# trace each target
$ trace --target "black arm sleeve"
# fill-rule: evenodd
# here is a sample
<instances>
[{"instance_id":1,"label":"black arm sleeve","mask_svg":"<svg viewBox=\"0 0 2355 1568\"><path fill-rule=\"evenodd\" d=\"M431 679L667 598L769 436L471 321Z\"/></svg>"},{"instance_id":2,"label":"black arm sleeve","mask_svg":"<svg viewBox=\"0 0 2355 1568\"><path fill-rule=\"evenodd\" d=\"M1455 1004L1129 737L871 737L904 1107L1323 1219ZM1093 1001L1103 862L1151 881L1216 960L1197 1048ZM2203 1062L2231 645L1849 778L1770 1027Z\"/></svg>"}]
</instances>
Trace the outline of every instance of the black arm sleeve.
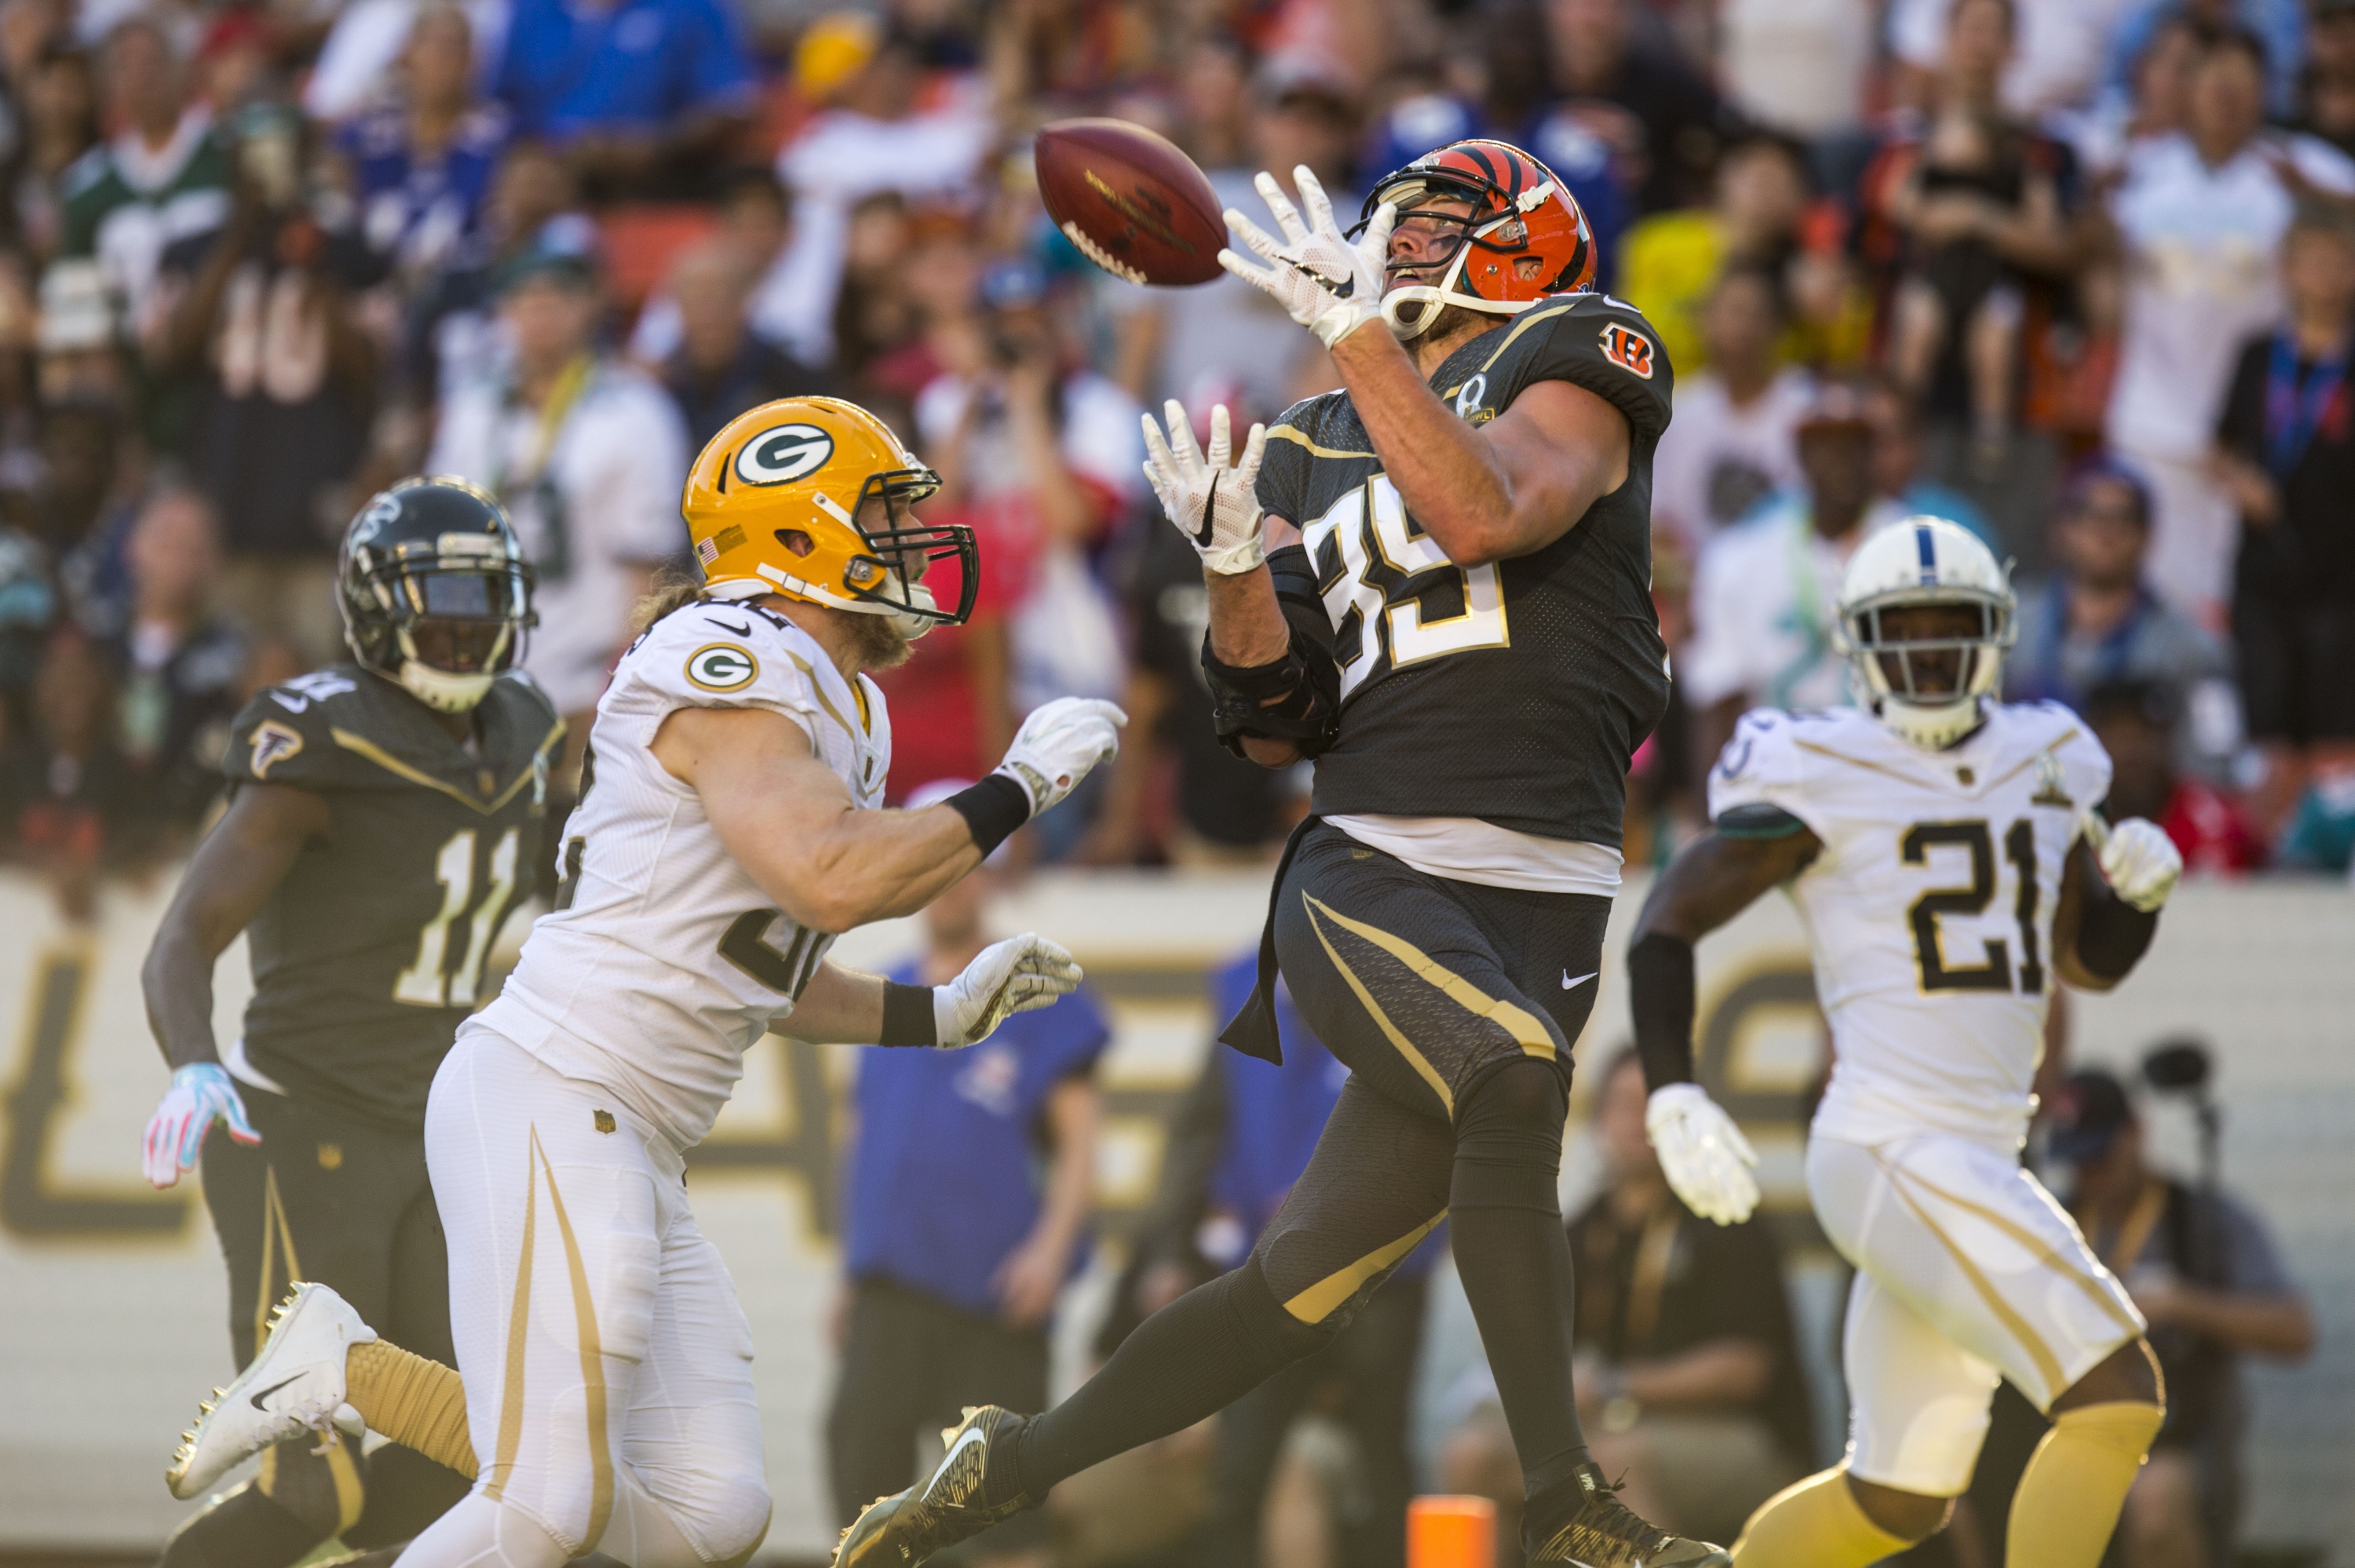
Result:
<instances>
[{"instance_id":1,"label":"black arm sleeve","mask_svg":"<svg viewBox=\"0 0 2355 1568\"><path fill-rule=\"evenodd\" d=\"M1663 932L1647 932L1630 946L1627 957L1636 1051L1644 1069L1647 1089L1656 1090L1667 1085L1694 1081L1692 1032L1696 1010L1695 960L1691 943Z\"/></svg>"},{"instance_id":2,"label":"black arm sleeve","mask_svg":"<svg viewBox=\"0 0 2355 1568\"><path fill-rule=\"evenodd\" d=\"M1337 734L1339 698L1338 667L1333 655L1333 632L1317 589L1314 566L1304 546L1289 546L1270 554L1267 562L1290 636L1290 648L1283 658L1260 666L1240 667L1224 664L1214 656L1207 632L1200 656L1214 705L1214 722L1219 738L1239 757L1244 736L1288 740L1312 758L1329 748Z\"/></svg>"},{"instance_id":3,"label":"black arm sleeve","mask_svg":"<svg viewBox=\"0 0 2355 1568\"><path fill-rule=\"evenodd\" d=\"M2121 980L2135 967L2147 948L2155 934L2158 911L2139 911L2104 889L2089 897L2080 917L2076 938L2077 958L2088 971L2106 981Z\"/></svg>"}]
</instances>

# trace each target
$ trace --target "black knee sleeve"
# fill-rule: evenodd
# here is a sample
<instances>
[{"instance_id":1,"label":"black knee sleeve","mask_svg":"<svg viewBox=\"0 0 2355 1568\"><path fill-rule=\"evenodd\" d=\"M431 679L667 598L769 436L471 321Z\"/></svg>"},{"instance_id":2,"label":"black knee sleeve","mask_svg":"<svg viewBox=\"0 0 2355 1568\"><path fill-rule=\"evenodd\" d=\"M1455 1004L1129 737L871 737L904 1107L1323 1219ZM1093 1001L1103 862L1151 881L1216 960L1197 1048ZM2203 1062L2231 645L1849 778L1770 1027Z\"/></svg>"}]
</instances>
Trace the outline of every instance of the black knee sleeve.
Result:
<instances>
[{"instance_id":1,"label":"black knee sleeve","mask_svg":"<svg viewBox=\"0 0 2355 1568\"><path fill-rule=\"evenodd\" d=\"M1512 1208L1559 1215L1558 1178L1567 1107L1567 1088L1561 1073L1551 1061L1525 1058L1504 1065L1478 1081L1455 1107L1456 1148L1451 1180L1450 1209Z\"/></svg>"},{"instance_id":2,"label":"black knee sleeve","mask_svg":"<svg viewBox=\"0 0 2355 1568\"><path fill-rule=\"evenodd\" d=\"M1283 1307L1264 1277L1258 1256L1254 1255L1210 1287L1219 1294L1220 1309L1241 1343L1248 1347L1263 1378L1322 1349L1338 1331L1343 1323L1336 1314L1316 1324L1305 1322Z\"/></svg>"}]
</instances>

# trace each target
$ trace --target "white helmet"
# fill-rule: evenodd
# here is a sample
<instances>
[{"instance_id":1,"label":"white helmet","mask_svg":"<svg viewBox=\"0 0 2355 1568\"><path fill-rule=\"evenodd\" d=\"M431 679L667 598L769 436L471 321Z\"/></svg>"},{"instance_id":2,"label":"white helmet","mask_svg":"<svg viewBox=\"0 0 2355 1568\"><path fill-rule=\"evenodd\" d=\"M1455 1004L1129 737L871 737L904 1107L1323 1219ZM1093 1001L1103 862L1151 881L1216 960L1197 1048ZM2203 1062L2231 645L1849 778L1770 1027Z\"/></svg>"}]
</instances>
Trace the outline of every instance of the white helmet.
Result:
<instances>
[{"instance_id":1,"label":"white helmet","mask_svg":"<svg viewBox=\"0 0 2355 1568\"><path fill-rule=\"evenodd\" d=\"M1921 514L1887 526L1866 537L1850 558L1842 580L1833 643L1849 661L1856 697L1900 736L1924 748L1940 749L1964 737L1977 725L1979 701L1997 687L2003 655L2016 639L2015 601L2007 569L1973 534L1952 521ZM1918 606L1965 606L1979 611L1977 635L1907 640L1884 637L1881 622L1882 611ZM1916 658L1941 655L1960 655L1952 671L1939 671L1932 690L1927 668L1917 673Z\"/></svg>"}]
</instances>

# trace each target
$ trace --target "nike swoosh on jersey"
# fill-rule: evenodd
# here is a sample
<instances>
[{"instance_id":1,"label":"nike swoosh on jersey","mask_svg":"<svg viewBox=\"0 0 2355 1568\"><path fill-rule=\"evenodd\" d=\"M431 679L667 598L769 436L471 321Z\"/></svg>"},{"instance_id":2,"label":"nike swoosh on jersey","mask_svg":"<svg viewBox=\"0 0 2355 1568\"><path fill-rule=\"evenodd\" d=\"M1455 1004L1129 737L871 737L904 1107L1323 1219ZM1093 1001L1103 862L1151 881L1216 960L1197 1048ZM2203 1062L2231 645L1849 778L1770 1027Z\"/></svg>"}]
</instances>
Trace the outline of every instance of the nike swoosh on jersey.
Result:
<instances>
[{"instance_id":1,"label":"nike swoosh on jersey","mask_svg":"<svg viewBox=\"0 0 2355 1568\"><path fill-rule=\"evenodd\" d=\"M309 699L276 692L272 692L272 697L289 711L299 715L306 710L309 705Z\"/></svg>"},{"instance_id":2,"label":"nike swoosh on jersey","mask_svg":"<svg viewBox=\"0 0 2355 1568\"><path fill-rule=\"evenodd\" d=\"M751 637L751 630L749 624L739 627L719 620L715 616L714 624L741 637Z\"/></svg>"},{"instance_id":3,"label":"nike swoosh on jersey","mask_svg":"<svg viewBox=\"0 0 2355 1568\"><path fill-rule=\"evenodd\" d=\"M1561 989L1566 991L1572 990L1596 978L1600 971L1593 971L1574 979L1570 976L1566 969L1562 971Z\"/></svg>"}]
</instances>

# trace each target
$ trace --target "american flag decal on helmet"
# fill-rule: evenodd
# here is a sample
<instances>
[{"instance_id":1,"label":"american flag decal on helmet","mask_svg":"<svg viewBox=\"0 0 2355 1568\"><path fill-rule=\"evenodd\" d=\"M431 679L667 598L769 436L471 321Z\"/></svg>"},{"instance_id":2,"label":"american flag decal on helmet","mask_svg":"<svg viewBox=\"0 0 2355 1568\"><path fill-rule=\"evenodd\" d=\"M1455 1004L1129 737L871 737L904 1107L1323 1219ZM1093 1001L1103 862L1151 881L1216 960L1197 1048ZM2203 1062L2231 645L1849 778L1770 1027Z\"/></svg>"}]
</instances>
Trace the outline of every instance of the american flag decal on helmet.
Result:
<instances>
[{"instance_id":1,"label":"american flag decal on helmet","mask_svg":"<svg viewBox=\"0 0 2355 1568\"><path fill-rule=\"evenodd\" d=\"M707 568L714 565L720 552L715 539L706 538L697 542L695 547L696 555L702 565Z\"/></svg>"}]
</instances>

